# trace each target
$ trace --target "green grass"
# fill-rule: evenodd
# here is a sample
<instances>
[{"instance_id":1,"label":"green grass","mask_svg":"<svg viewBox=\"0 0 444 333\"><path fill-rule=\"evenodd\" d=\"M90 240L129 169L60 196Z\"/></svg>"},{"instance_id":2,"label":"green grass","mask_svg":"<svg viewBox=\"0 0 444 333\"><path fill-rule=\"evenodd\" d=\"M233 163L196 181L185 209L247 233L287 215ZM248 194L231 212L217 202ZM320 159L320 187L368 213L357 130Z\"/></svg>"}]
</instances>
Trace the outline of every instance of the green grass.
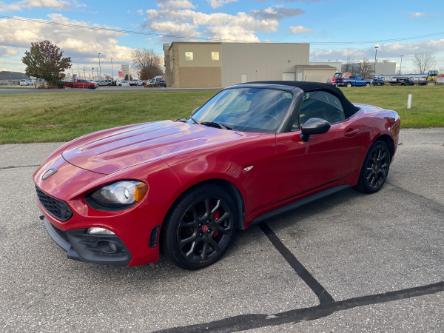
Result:
<instances>
[{"instance_id":1,"label":"green grass","mask_svg":"<svg viewBox=\"0 0 444 333\"><path fill-rule=\"evenodd\" d=\"M397 87L386 86L382 87L343 88L342 91L352 102L376 105L380 107L397 111L401 118L401 128L408 128L444 127L444 86L427 86ZM407 95L412 92L413 99L412 108L407 111Z\"/></svg>"},{"instance_id":2,"label":"green grass","mask_svg":"<svg viewBox=\"0 0 444 333\"><path fill-rule=\"evenodd\" d=\"M0 143L50 142L61 141L66 141L87 133L101 129L127 124L167 119L175 119L189 116L192 111L215 93L211 91L181 92L156 92L146 91L112 92L91 92L56 92L48 93L0 94Z\"/></svg>"},{"instance_id":3,"label":"green grass","mask_svg":"<svg viewBox=\"0 0 444 333\"><path fill-rule=\"evenodd\" d=\"M192 110L213 95L215 91L155 92L147 90L145 91L111 92L60 92L13 94L0 94L0 143L15 143L65 141L96 130L133 123L166 119L174 119L188 116ZM395 110L400 114L403 128L410 127L444 127L444 87L395 87L343 88L344 93L354 102L372 104ZM407 95L410 91L413 95L413 106L412 110L406 110Z\"/></svg>"}]
</instances>

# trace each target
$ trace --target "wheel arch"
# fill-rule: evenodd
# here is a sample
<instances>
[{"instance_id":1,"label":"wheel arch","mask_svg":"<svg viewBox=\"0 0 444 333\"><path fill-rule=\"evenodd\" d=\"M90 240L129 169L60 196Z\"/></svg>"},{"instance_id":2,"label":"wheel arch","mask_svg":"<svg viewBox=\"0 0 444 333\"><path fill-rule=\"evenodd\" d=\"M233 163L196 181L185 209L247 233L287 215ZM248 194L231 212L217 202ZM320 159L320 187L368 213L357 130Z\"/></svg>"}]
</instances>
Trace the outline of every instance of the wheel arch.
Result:
<instances>
[{"instance_id":1,"label":"wheel arch","mask_svg":"<svg viewBox=\"0 0 444 333\"><path fill-rule=\"evenodd\" d=\"M164 234L165 228L164 229L165 223L175 207L182 198L190 192L194 190L199 187L207 185L216 185L223 188L233 196L237 208L238 218L238 222L237 229L245 230L244 220L245 212L245 208L244 199L240 190L231 182L225 179L219 178L213 178L200 181L188 187L180 193L169 207L160 227L160 248L162 248L162 243L165 236Z\"/></svg>"},{"instance_id":2,"label":"wheel arch","mask_svg":"<svg viewBox=\"0 0 444 333\"><path fill-rule=\"evenodd\" d=\"M382 141L386 143L388 147L389 147L391 160L392 160L395 153L395 145L394 141L390 135L386 134L379 135L381 136L376 137L373 143L374 143L377 141Z\"/></svg>"}]
</instances>

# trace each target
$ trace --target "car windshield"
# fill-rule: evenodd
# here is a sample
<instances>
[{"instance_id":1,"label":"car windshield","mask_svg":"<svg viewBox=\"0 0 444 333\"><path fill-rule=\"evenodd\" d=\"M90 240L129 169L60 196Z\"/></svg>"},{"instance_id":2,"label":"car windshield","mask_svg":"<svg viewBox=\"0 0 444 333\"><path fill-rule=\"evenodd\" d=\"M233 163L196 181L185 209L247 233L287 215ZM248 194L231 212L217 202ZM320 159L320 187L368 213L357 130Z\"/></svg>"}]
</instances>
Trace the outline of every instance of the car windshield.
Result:
<instances>
[{"instance_id":1,"label":"car windshield","mask_svg":"<svg viewBox=\"0 0 444 333\"><path fill-rule=\"evenodd\" d=\"M268 133L275 132L283 120L290 106L293 97L292 93L282 90L263 88L233 88L224 90L219 93L197 110L192 117L192 122L196 122L204 125L249 132L264 132Z\"/></svg>"}]
</instances>

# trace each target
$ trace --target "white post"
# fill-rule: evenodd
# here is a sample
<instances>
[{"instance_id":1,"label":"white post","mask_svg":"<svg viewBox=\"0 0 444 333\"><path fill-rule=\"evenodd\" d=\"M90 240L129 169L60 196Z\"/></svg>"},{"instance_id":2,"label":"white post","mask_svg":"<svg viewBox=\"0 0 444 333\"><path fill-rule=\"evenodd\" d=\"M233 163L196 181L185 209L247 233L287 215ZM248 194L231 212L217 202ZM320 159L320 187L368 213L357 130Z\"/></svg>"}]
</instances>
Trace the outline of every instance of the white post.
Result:
<instances>
[{"instance_id":1,"label":"white post","mask_svg":"<svg viewBox=\"0 0 444 333\"><path fill-rule=\"evenodd\" d=\"M411 109L412 105L412 94L410 93L408 94L407 105L407 109Z\"/></svg>"}]
</instances>

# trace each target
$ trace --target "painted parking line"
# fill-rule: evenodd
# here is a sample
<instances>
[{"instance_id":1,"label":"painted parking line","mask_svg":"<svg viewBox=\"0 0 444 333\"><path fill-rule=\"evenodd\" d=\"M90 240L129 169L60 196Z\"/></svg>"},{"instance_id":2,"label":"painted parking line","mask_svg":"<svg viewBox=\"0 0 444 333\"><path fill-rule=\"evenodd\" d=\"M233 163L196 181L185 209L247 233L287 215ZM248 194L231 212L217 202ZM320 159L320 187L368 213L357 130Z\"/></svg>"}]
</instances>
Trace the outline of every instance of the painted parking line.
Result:
<instances>
[{"instance_id":1,"label":"painted parking line","mask_svg":"<svg viewBox=\"0 0 444 333\"><path fill-rule=\"evenodd\" d=\"M367 306L396 301L444 292L444 281L440 281L435 283L392 291L348 298L336 302L330 294L321 284L305 267L287 247L267 224L264 223L259 226L271 243L284 258L289 265L293 268L296 273L317 296L319 300L320 304L316 306L295 309L278 313L270 314L248 314L229 317L222 319L199 324L178 327L157 331L164 333L170 332L173 333L179 332L183 333L206 332L228 332L248 330L271 326L277 326L290 323L294 324L303 321L315 320L329 316L336 312L348 310L354 308ZM411 196L415 199L421 201L428 209L442 211L443 206L441 204L417 194L390 184L388 185L395 187Z\"/></svg>"},{"instance_id":2,"label":"painted parking line","mask_svg":"<svg viewBox=\"0 0 444 333\"><path fill-rule=\"evenodd\" d=\"M327 305L320 305L312 307L297 309L269 315L265 314L255 314L241 315L201 324L179 327L157 331L157 333L186 333L213 332L222 333L247 330L269 326L276 326L290 323L294 324L303 321L316 320L330 315L336 312L364 306L372 305L396 301L438 293L444 291L444 282L442 281L437 283L395 291L347 299L331 303Z\"/></svg>"},{"instance_id":3,"label":"painted parking line","mask_svg":"<svg viewBox=\"0 0 444 333\"><path fill-rule=\"evenodd\" d=\"M327 291L312 275L283 243L271 229L267 224L264 223L260 225L261 229L268 238L273 245L284 258L287 262L295 271L299 276L316 295L319 300L321 305L325 305L329 304L334 303L334 299Z\"/></svg>"},{"instance_id":4,"label":"painted parking line","mask_svg":"<svg viewBox=\"0 0 444 333\"><path fill-rule=\"evenodd\" d=\"M17 169L20 168L26 168L37 167L40 165L36 164L32 164L34 165L13 165L0 167L0 170Z\"/></svg>"}]
</instances>

